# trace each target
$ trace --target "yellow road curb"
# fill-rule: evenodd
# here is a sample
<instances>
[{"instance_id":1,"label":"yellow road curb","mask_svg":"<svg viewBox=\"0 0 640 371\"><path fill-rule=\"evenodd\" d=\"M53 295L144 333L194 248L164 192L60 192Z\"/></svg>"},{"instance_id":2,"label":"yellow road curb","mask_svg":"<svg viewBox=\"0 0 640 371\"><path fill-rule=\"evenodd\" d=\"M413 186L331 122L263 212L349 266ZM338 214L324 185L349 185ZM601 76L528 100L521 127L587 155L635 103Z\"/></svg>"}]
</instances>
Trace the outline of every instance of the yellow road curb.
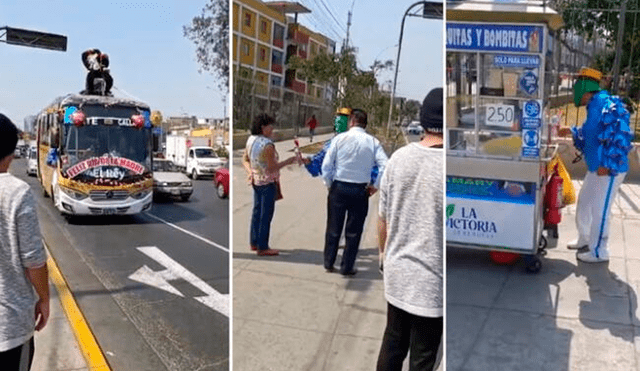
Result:
<instances>
[{"instance_id":1,"label":"yellow road curb","mask_svg":"<svg viewBox=\"0 0 640 371\"><path fill-rule=\"evenodd\" d=\"M90 370L101 371L112 371L84 317L54 259L49 255L47 262L50 278L57 290L62 307L73 331L82 353Z\"/></svg>"}]
</instances>

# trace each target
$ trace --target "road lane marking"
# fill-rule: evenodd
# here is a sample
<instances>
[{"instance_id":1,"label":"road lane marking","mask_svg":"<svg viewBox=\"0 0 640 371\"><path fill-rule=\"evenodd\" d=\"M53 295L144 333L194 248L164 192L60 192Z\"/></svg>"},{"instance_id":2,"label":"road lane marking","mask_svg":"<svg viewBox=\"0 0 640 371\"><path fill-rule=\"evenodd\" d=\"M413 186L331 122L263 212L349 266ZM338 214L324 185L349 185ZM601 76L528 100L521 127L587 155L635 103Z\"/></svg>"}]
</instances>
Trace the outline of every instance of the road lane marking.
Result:
<instances>
[{"instance_id":1,"label":"road lane marking","mask_svg":"<svg viewBox=\"0 0 640 371\"><path fill-rule=\"evenodd\" d=\"M80 349L87 363L88 368L93 371L112 371L90 328L85 318L73 296L63 276L51 254L49 252L47 262L50 278L59 294L59 299L66 316L72 329ZM45 248L49 249L44 241Z\"/></svg>"},{"instance_id":2,"label":"road lane marking","mask_svg":"<svg viewBox=\"0 0 640 371\"><path fill-rule=\"evenodd\" d=\"M228 253L229 249L223 246L205 238L187 230L154 215L149 213L144 214L150 217L170 226L183 232L204 242L208 244L224 251Z\"/></svg>"},{"instance_id":3,"label":"road lane marking","mask_svg":"<svg viewBox=\"0 0 640 371\"><path fill-rule=\"evenodd\" d=\"M137 247L137 249L167 269L160 271L153 271L148 266L144 265L135 272L129 276L129 279L146 284L179 296L184 297L184 295L171 285L168 281L172 280L183 279L207 295L193 298L210 308L228 317L230 309L229 294L221 294L197 276L178 263L155 246L147 246L145 247Z\"/></svg>"}]
</instances>

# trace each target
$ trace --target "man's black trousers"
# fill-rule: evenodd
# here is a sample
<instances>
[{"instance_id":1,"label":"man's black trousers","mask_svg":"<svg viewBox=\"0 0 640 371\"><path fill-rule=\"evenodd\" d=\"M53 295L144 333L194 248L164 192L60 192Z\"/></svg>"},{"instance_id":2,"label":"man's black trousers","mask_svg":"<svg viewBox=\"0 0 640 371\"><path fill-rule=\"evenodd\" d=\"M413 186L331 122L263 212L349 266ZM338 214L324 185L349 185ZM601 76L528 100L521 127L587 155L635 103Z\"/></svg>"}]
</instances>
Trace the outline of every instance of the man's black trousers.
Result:
<instances>
[{"instance_id":1,"label":"man's black trousers","mask_svg":"<svg viewBox=\"0 0 640 371\"><path fill-rule=\"evenodd\" d=\"M326 233L325 237L324 260L324 267L327 269L332 269L336 259L339 242L346 216L346 222L345 233L346 245L340 268L341 274L346 274L351 273L354 269L354 265L358 251L365 220L368 210L368 203L367 184L360 184L338 181L334 181L330 189L328 197L328 212Z\"/></svg>"},{"instance_id":2,"label":"man's black trousers","mask_svg":"<svg viewBox=\"0 0 640 371\"><path fill-rule=\"evenodd\" d=\"M409 366L409 371L432 371L435 367L443 330L443 317L421 317L409 313L388 303L387 323L377 364L377 371L401 371L406 354L410 351Z\"/></svg>"}]
</instances>

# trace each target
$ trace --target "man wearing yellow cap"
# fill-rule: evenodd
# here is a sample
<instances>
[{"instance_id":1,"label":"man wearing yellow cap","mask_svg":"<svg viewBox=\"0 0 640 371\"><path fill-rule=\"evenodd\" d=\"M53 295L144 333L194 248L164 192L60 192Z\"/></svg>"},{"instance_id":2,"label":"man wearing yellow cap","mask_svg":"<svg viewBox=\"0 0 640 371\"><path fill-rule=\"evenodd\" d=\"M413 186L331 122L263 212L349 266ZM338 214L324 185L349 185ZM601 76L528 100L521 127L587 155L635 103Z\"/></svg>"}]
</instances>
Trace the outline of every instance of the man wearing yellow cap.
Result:
<instances>
[{"instance_id":1,"label":"man wearing yellow cap","mask_svg":"<svg viewBox=\"0 0 640 371\"><path fill-rule=\"evenodd\" d=\"M624 104L618 96L613 96L600 88L601 72L590 68L581 68L574 86L574 102L577 107L587 105L587 118L581 128L572 128L575 147L582 151L588 169L578 199L576 218L578 238L567 246L571 249L580 249L576 256L580 261L592 263L609 261L609 253L607 249L610 211L618 190L629 168L627 156L631 148L632 133L629 127L629 113Z\"/></svg>"}]
</instances>

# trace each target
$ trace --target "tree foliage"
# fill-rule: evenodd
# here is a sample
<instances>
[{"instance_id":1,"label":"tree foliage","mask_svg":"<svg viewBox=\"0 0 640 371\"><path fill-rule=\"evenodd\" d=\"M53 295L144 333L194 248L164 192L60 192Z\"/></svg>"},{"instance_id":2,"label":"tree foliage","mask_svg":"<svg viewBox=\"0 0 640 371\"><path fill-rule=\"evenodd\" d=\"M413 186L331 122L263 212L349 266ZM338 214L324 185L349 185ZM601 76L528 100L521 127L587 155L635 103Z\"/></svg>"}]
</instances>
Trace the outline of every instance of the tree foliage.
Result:
<instances>
[{"instance_id":1,"label":"tree foliage","mask_svg":"<svg viewBox=\"0 0 640 371\"><path fill-rule=\"evenodd\" d=\"M209 0L199 16L194 17L189 25L183 26L183 35L196 44L196 57L197 61L200 66L199 72L205 71L210 73L220 79L219 87L227 92L229 88L229 15L229 2L225 0Z\"/></svg>"},{"instance_id":2,"label":"tree foliage","mask_svg":"<svg viewBox=\"0 0 640 371\"><path fill-rule=\"evenodd\" d=\"M384 106L388 111L389 103L389 96L381 93L378 88L376 74L382 70L392 68L393 61L375 61L368 71L358 69L354 49L344 49L338 54L319 54L310 59L302 59L292 55L288 62L288 67L300 71L310 83L325 83L329 85L334 93L333 100L334 108L343 107L361 108L369 113L369 121L373 124L381 124L386 118Z\"/></svg>"},{"instance_id":3,"label":"tree foliage","mask_svg":"<svg viewBox=\"0 0 640 371\"><path fill-rule=\"evenodd\" d=\"M595 56L591 65L609 75L613 70L618 37L620 31L620 14L623 1L627 2L627 12L622 30L623 34L620 59L620 73L623 77L625 73L628 81L625 85L626 94L637 96L640 92L640 82L639 78L631 79L630 76L640 76L640 19L640 15L633 12L638 10L638 3L634 1L616 0L552 0L551 4L563 17L565 23L564 30L572 32L585 38L587 42L598 40L605 40L608 49L602 54ZM571 50L577 53L584 53L580 50Z\"/></svg>"}]
</instances>

